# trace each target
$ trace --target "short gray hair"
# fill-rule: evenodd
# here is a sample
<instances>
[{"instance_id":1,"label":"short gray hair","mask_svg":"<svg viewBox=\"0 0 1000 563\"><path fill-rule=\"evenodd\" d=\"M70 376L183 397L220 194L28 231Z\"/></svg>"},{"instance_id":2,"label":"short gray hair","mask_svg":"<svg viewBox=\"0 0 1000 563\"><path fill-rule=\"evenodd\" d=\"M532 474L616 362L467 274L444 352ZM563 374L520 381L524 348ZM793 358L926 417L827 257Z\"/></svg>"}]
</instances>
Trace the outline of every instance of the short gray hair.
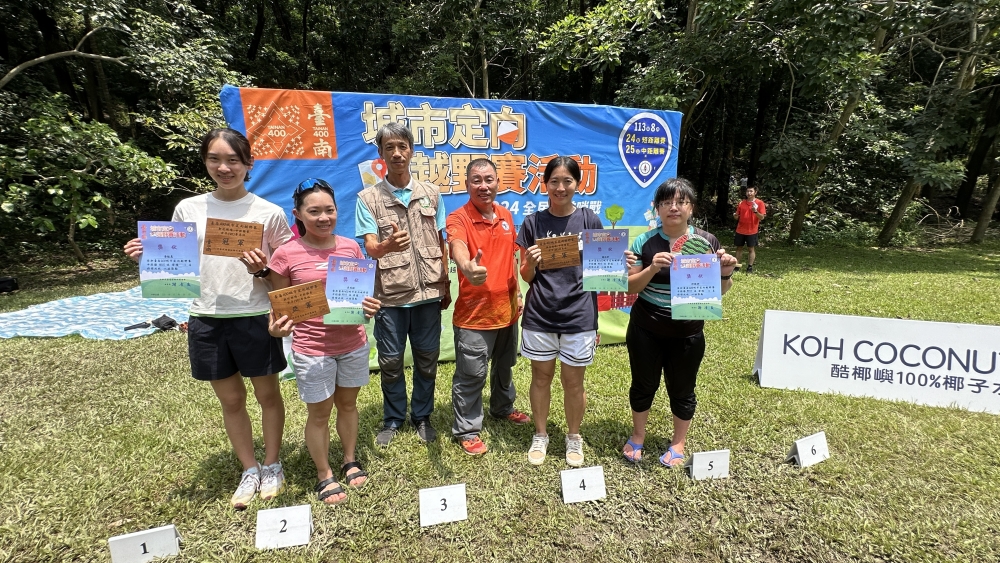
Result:
<instances>
[{"instance_id":1,"label":"short gray hair","mask_svg":"<svg viewBox=\"0 0 1000 563\"><path fill-rule=\"evenodd\" d=\"M414 139L410 130L405 126L397 122L391 122L379 128L375 139L377 148L381 151L383 140L392 138L405 139L408 143L409 147L412 149L414 145Z\"/></svg>"}]
</instances>

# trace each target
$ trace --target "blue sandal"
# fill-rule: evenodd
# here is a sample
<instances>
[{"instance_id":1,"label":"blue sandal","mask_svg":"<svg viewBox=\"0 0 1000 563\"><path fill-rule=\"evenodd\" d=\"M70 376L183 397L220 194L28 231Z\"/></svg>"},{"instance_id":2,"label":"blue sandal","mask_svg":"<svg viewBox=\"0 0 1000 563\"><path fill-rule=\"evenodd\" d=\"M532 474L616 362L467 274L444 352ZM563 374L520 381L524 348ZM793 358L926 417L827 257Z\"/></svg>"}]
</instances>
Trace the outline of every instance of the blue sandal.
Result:
<instances>
[{"instance_id":1,"label":"blue sandal","mask_svg":"<svg viewBox=\"0 0 1000 563\"><path fill-rule=\"evenodd\" d=\"M632 447L632 451L631 455L623 450L623 457L628 461L632 463L639 463L643 456L642 454L643 450L643 444L636 444L629 438L625 444Z\"/></svg>"},{"instance_id":2,"label":"blue sandal","mask_svg":"<svg viewBox=\"0 0 1000 563\"><path fill-rule=\"evenodd\" d=\"M659 458L661 464L667 467L675 467L683 464L677 464L671 463L677 459L684 460L685 456L675 451L673 446L670 446L667 451Z\"/></svg>"}]
</instances>

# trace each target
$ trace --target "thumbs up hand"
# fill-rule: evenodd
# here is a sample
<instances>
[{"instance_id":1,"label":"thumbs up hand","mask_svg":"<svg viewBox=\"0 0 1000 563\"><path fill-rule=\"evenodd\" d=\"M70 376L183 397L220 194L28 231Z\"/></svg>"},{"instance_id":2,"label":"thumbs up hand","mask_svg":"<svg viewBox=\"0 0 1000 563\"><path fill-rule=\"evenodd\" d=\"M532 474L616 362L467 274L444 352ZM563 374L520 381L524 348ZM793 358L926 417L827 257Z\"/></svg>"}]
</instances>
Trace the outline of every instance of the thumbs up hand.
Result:
<instances>
[{"instance_id":1,"label":"thumbs up hand","mask_svg":"<svg viewBox=\"0 0 1000 563\"><path fill-rule=\"evenodd\" d=\"M487 268L481 265L481 261L483 254L480 248L473 259L466 262L464 267L462 268L462 272L471 284L475 286L483 285L487 278Z\"/></svg>"},{"instance_id":2,"label":"thumbs up hand","mask_svg":"<svg viewBox=\"0 0 1000 563\"><path fill-rule=\"evenodd\" d=\"M409 247L410 243L410 237L407 231L401 230L399 226L394 222L390 223L392 230L392 234L383 241L385 253L406 251Z\"/></svg>"}]
</instances>

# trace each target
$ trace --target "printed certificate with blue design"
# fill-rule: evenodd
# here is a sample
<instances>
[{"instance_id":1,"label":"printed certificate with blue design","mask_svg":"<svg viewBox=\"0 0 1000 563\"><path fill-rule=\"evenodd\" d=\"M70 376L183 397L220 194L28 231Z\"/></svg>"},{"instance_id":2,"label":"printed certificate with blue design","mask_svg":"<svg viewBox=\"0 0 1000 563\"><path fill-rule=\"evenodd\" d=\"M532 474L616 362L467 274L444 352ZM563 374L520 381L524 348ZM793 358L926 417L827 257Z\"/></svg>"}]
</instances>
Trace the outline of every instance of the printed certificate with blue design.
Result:
<instances>
[{"instance_id":1,"label":"printed certificate with blue design","mask_svg":"<svg viewBox=\"0 0 1000 563\"><path fill-rule=\"evenodd\" d=\"M364 324L366 320L362 306L363 298L373 296L375 280L375 261L361 259L329 257L326 285L326 294L330 310L323 318L324 324L339 325L349 325Z\"/></svg>"},{"instance_id":2,"label":"printed certificate with blue design","mask_svg":"<svg viewBox=\"0 0 1000 563\"><path fill-rule=\"evenodd\" d=\"M143 298L194 298L200 296L200 268L199 245L196 222L139 221L138 226L138 234L144 248L139 263L141 289Z\"/></svg>"},{"instance_id":3,"label":"printed certificate with blue design","mask_svg":"<svg viewBox=\"0 0 1000 563\"><path fill-rule=\"evenodd\" d=\"M628 270L625 253L628 249L628 230L622 229L588 229L583 231L583 291L625 292L628 288Z\"/></svg>"},{"instance_id":4,"label":"printed certificate with blue design","mask_svg":"<svg viewBox=\"0 0 1000 563\"><path fill-rule=\"evenodd\" d=\"M717 254L695 254L693 255L674 255L670 273L671 303L671 317L677 320L722 320L721 265Z\"/></svg>"}]
</instances>

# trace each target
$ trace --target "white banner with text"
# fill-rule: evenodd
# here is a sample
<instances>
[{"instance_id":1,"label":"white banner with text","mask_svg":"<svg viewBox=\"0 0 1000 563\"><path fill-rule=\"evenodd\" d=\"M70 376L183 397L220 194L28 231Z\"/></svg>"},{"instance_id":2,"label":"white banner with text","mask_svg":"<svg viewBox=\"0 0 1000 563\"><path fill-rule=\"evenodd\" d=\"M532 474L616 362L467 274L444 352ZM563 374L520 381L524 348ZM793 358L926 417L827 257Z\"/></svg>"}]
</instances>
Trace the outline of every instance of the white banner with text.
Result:
<instances>
[{"instance_id":1,"label":"white banner with text","mask_svg":"<svg viewBox=\"0 0 1000 563\"><path fill-rule=\"evenodd\" d=\"M1000 327L993 326L767 310L764 316L754 367L762 387L793 389L904 401L925 405L961 408L1000 414L1000 375L997 365L1000 343Z\"/></svg>"}]
</instances>

